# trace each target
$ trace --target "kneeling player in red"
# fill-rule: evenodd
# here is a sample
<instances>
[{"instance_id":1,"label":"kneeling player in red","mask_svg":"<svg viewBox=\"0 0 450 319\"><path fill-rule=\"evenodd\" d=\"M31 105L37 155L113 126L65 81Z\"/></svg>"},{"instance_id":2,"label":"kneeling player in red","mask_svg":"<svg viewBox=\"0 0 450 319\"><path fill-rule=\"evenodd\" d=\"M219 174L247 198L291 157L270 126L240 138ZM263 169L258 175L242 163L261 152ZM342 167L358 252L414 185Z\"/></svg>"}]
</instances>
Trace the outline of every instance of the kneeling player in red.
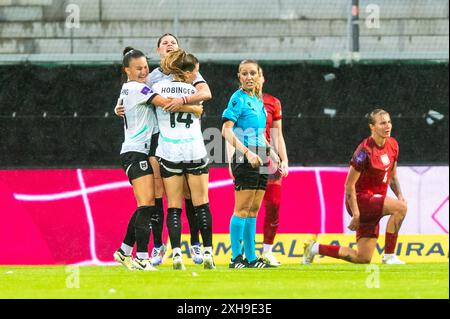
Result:
<instances>
[{"instance_id":1,"label":"kneeling player in red","mask_svg":"<svg viewBox=\"0 0 450 319\"><path fill-rule=\"evenodd\" d=\"M381 109L377 109L369 114L369 126L371 130L371 136L365 139L358 147L354 153L345 186L346 200L346 207L352 219L348 227L351 231L356 231L357 250L335 245L322 245L313 241L306 242L304 248L303 263L308 264L312 262L315 255L318 254L345 260L354 263L370 263L375 249L379 231L379 222L382 217L389 216L386 231L386 238L382 262L388 264L403 264L405 263L396 257L395 250L398 233L407 211L407 204L402 194L396 170L399 151L397 141L391 137L392 124L389 113ZM398 199L386 196L388 184Z\"/></svg>"}]
</instances>

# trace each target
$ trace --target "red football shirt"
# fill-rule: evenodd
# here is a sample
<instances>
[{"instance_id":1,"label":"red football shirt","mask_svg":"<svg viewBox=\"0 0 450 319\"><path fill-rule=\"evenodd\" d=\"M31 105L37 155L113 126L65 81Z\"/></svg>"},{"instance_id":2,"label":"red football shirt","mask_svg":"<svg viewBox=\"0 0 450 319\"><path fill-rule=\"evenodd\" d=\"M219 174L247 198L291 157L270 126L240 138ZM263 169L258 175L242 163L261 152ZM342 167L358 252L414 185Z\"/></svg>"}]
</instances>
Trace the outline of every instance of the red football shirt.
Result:
<instances>
[{"instance_id":1,"label":"red football shirt","mask_svg":"<svg viewBox=\"0 0 450 319\"><path fill-rule=\"evenodd\" d=\"M269 142L271 141L270 134L270 128L272 128L273 122L274 121L281 120L282 118L281 104L279 100L275 97L269 94L265 93L263 95L263 101L265 108L267 112L266 131L266 137Z\"/></svg>"},{"instance_id":2,"label":"red football shirt","mask_svg":"<svg viewBox=\"0 0 450 319\"><path fill-rule=\"evenodd\" d=\"M377 145L372 137L368 137L359 145L354 153L350 164L358 171L362 173L356 184L356 193L377 194L386 196L388 186L390 181L391 173L394 163L398 160L399 149L397 141L391 137L387 138L384 146L380 147Z\"/></svg>"}]
</instances>

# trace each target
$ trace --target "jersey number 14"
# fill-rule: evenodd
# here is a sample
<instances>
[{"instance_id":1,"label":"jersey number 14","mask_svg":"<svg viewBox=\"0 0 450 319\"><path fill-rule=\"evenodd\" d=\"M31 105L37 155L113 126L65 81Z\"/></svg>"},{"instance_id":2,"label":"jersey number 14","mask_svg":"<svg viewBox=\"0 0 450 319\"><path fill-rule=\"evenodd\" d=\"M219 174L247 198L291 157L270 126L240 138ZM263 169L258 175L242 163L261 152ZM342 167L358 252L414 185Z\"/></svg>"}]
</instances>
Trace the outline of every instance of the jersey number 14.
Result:
<instances>
[{"instance_id":1,"label":"jersey number 14","mask_svg":"<svg viewBox=\"0 0 450 319\"><path fill-rule=\"evenodd\" d=\"M176 126L176 122L181 123L185 123L186 128L190 128L190 125L194 122L192 119L192 115L191 113L187 113L182 112L178 113L171 113L170 116L170 120L171 128L175 128ZM184 115L186 115L186 118L183 118ZM176 116L175 118L176 114L178 114L177 117Z\"/></svg>"}]
</instances>

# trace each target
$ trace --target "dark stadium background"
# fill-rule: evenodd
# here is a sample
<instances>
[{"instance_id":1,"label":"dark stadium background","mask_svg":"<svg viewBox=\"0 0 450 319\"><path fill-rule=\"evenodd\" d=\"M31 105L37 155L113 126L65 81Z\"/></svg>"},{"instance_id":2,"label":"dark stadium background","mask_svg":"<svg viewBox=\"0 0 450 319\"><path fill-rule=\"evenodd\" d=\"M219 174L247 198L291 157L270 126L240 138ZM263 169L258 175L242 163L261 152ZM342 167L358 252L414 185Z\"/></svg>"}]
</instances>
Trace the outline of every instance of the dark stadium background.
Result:
<instances>
[{"instance_id":1,"label":"dark stadium background","mask_svg":"<svg viewBox=\"0 0 450 319\"><path fill-rule=\"evenodd\" d=\"M291 165L317 166L324 165L346 165L354 148L369 132L365 115L374 108L383 107L391 113L393 124L393 135L401 144L399 165L448 165L448 62L436 63L432 61L378 62L365 61L355 64L336 67L330 62L300 63L262 63L266 79L265 91L280 98L283 108L283 126ZM114 115L113 109L121 86L120 65L97 65L20 64L0 66L0 169L16 168L119 167L118 155L123 136L122 120ZM202 63L200 71L212 89L213 99L205 103L205 114L202 121L202 127L221 127L221 115L231 95L237 87L237 61L222 63ZM444 115L444 119L430 119L428 113L431 109ZM337 111L333 117L324 113L325 108Z\"/></svg>"}]
</instances>

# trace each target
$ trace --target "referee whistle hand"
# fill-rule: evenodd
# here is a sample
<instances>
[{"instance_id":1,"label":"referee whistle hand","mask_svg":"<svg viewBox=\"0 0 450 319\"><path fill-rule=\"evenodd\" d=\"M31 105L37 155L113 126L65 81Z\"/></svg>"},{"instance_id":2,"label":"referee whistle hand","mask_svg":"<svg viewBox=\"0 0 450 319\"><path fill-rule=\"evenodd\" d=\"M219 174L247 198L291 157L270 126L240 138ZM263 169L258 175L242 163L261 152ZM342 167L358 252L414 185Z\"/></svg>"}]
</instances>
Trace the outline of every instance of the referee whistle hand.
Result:
<instances>
[{"instance_id":1,"label":"referee whistle hand","mask_svg":"<svg viewBox=\"0 0 450 319\"><path fill-rule=\"evenodd\" d=\"M248 151L246 155L247 155L247 158L253 168L255 168L259 167L263 165L263 162L261 158L256 154L250 151Z\"/></svg>"}]
</instances>

